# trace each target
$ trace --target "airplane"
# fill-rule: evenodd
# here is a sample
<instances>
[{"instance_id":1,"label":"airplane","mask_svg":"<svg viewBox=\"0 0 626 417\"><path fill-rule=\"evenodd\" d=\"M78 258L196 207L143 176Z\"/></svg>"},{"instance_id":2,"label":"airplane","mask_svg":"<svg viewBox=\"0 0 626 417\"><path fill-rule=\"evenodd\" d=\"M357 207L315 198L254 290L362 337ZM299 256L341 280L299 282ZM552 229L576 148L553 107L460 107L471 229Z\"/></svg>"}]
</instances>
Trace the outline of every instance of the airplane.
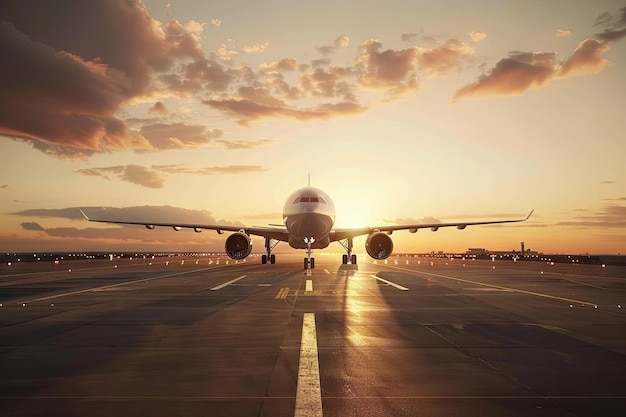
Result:
<instances>
[{"instance_id":1,"label":"airplane","mask_svg":"<svg viewBox=\"0 0 626 417\"><path fill-rule=\"evenodd\" d=\"M233 260L241 260L247 257L252 251L251 235L264 237L266 253L261 256L261 264L275 264L276 258L272 251L279 242L288 242L289 246L295 249L305 249L304 269L315 269L315 259L312 255L312 249L324 249L332 242L339 242L346 251L342 258L342 264L357 264L357 256L352 253L354 236L368 235L365 244L366 253L375 260L387 259L393 252L393 242L390 236L394 231L405 230L414 233L421 229L430 229L434 231L444 227L455 227L460 230L464 229L468 226L479 225L523 222L529 219L534 210L522 219L441 223L424 223L353 228L333 228L335 220L335 208L330 196L320 189L309 186L297 190L288 197L283 208L283 225L241 227L228 225L192 224L173 222L145 222L98 219L88 217L83 210L79 209L85 220L96 222L135 225L142 225L151 230L157 226L172 227L176 232L187 227L199 233L203 230L215 230L219 235L225 231L232 232L225 240L225 248L227 255Z\"/></svg>"}]
</instances>

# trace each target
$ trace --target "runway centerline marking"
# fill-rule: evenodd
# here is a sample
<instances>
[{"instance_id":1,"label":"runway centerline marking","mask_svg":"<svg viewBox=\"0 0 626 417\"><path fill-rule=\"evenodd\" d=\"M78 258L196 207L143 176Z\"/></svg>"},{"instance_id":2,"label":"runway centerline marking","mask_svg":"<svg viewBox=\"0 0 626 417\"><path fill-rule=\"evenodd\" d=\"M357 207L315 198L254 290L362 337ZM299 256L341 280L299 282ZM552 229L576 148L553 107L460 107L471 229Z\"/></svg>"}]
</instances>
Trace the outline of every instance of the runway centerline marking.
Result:
<instances>
[{"instance_id":1,"label":"runway centerline marking","mask_svg":"<svg viewBox=\"0 0 626 417\"><path fill-rule=\"evenodd\" d=\"M26 304L41 301L73 295L82 293L100 291L106 289L142 282L146 282L154 280L167 278L196 272L205 270L210 268L203 268L190 271L185 271L177 273L168 274L151 278L144 278L127 282L120 283L109 285L91 288L59 294L34 299L27 301L21 301L17 304Z\"/></svg>"},{"instance_id":2,"label":"runway centerline marking","mask_svg":"<svg viewBox=\"0 0 626 417\"><path fill-rule=\"evenodd\" d=\"M306 280L305 291L307 292L311 292L313 291L313 287L312 280Z\"/></svg>"},{"instance_id":3,"label":"runway centerline marking","mask_svg":"<svg viewBox=\"0 0 626 417\"><path fill-rule=\"evenodd\" d=\"M467 283L482 286L529 295L567 302L570 303L574 303L589 306L593 306L597 305L596 303L556 296L547 294L524 290L498 285L479 282L460 278L437 274L414 270L393 266L387 265L388 267L409 272L413 274L421 274Z\"/></svg>"},{"instance_id":4,"label":"runway centerline marking","mask_svg":"<svg viewBox=\"0 0 626 417\"><path fill-rule=\"evenodd\" d=\"M303 322L299 363L295 410L294 417L323 417L322 404L317 341L316 334L315 313L304 313Z\"/></svg>"},{"instance_id":5,"label":"runway centerline marking","mask_svg":"<svg viewBox=\"0 0 626 417\"><path fill-rule=\"evenodd\" d=\"M379 277L375 275L369 275L372 277L382 282L392 286L402 291L408 291L409 289L400 285L384 279Z\"/></svg>"},{"instance_id":6,"label":"runway centerline marking","mask_svg":"<svg viewBox=\"0 0 626 417\"><path fill-rule=\"evenodd\" d=\"M228 286L246 277L248 275L243 275L234 279L219 285L214 287L210 288L210 291L216 291Z\"/></svg>"}]
</instances>

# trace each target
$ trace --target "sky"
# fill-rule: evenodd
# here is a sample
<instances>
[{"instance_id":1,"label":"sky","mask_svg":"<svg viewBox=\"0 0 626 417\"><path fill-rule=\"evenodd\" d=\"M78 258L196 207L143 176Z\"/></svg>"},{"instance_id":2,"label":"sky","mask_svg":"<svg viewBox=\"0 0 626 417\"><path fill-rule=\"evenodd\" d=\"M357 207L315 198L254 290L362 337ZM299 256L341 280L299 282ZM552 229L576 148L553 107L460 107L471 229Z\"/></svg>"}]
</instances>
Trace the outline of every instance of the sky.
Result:
<instances>
[{"instance_id":1,"label":"sky","mask_svg":"<svg viewBox=\"0 0 626 417\"><path fill-rule=\"evenodd\" d=\"M59 0L52 2L17 0L0 4L0 252L102 250L214 251L223 249L225 235L87 223L76 208L102 209L134 219L248 225L279 223L285 198L309 181L333 197L339 227L476 219L522 218L534 208L530 221L514 225L393 233L395 248L399 252L464 251L473 246L497 250L518 249L522 240L528 249L549 253L625 254L626 245L626 1L525 0L521 1L319 1L93 0ZM253 239L255 251L263 250L262 239ZM363 252L362 238L354 246Z\"/></svg>"}]
</instances>

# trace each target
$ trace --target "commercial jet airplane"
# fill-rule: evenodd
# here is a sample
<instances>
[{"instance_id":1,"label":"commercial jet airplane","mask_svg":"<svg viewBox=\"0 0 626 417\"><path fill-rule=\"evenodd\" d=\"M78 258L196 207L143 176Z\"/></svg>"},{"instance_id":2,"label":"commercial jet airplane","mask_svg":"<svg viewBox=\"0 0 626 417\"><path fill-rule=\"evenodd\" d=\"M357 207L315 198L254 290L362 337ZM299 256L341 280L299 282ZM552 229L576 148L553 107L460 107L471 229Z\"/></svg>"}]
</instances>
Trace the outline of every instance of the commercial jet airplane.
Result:
<instances>
[{"instance_id":1,"label":"commercial jet airplane","mask_svg":"<svg viewBox=\"0 0 626 417\"><path fill-rule=\"evenodd\" d=\"M197 224L190 224L175 222L150 222L122 221L90 218L80 209L83 216L87 221L122 224L142 225L152 230L157 226L171 227L177 231L187 227L199 233L204 229L217 231L221 235L224 231L233 232L226 238L225 245L226 254L232 259L239 260L246 258L252 251L251 235L264 237L266 254L262 255L261 262L274 264L276 259L272 251L279 242L287 242L294 249L305 249L304 269L314 269L316 260L312 257L312 249L324 249L332 242L339 242L347 252L343 256L342 264L357 264L357 257L353 252L353 237L368 235L365 244L366 251L370 257L379 260L386 259L392 254L393 242L390 236L394 231L405 230L414 233L421 229L428 228L435 231L443 227L454 227L464 230L467 226L478 225L523 222L531 216L532 210L524 219L443 223L394 225L354 228L333 228L335 217L335 209L331 198L322 190L309 186L296 191L288 197L283 209L283 225L271 225L267 227L241 227L225 225Z\"/></svg>"}]
</instances>

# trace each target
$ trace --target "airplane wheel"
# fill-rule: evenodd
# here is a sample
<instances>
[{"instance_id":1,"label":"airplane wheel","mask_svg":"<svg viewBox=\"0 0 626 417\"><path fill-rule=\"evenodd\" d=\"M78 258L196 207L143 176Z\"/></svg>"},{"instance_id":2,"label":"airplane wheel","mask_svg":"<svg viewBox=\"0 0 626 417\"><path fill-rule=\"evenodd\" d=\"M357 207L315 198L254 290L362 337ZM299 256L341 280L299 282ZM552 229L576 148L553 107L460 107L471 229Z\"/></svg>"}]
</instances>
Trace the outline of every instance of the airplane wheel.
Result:
<instances>
[{"instance_id":1,"label":"airplane wheel","mask_svg":"<svg viewBox=\"0 0 626 417\"><path fill-rule=\"evenodd\" d=\"M354 253L352 256L351 254L351 263L355 265L357 264L357 257Z\"/></svg>"},{"instance_id":2,"label":"airplane wheel","mask_svg":"<svg viewBox=\"0 0 626 417\"><path fill-rule=\"evenodd\" d=\"M308 259L306 258L304 258L304 268L305 270L308 269L309 263Z\"/></svg>"},{"instance_id":3,"label":"airplane wheel","mask_svg":"<svg viewBox=\"0 0 626 417\"><path fill-rule=\"evenodd\" d=\"M314 269L315 267L315 258L311 258L310 261L310 265L311 269Z\"/></svg>"},{"instance_id":4,"label":"airplane wheel","mask_svg":"<svg viewBox=\"0 0 626 417\"><path fill-rule=\"evenodd\" d=\"M262 256L261 260L262 264L266 264L267 262L267 255L262 255Z\"/></svg>"},{"instance_id":5,"label":"airplane wheel","mask_svg":"<svg viewBox=\"0 0 626 417\"><path fill-rule=\"evenodd\" d=\"M273 253L270 257L270 262L271 264L275 264L276 258L274 254Z\"/></svg>"},{"instance_id":6,"label":"airplane wheel","mask_svg":"<svg viewBox=\"0 0 626 417\"><path fill-rule=\"evenodd\" d=\"M348 257L345 253L342 257L342 264L345 265L348 263Z\"/></svg>"}]
</instances>

